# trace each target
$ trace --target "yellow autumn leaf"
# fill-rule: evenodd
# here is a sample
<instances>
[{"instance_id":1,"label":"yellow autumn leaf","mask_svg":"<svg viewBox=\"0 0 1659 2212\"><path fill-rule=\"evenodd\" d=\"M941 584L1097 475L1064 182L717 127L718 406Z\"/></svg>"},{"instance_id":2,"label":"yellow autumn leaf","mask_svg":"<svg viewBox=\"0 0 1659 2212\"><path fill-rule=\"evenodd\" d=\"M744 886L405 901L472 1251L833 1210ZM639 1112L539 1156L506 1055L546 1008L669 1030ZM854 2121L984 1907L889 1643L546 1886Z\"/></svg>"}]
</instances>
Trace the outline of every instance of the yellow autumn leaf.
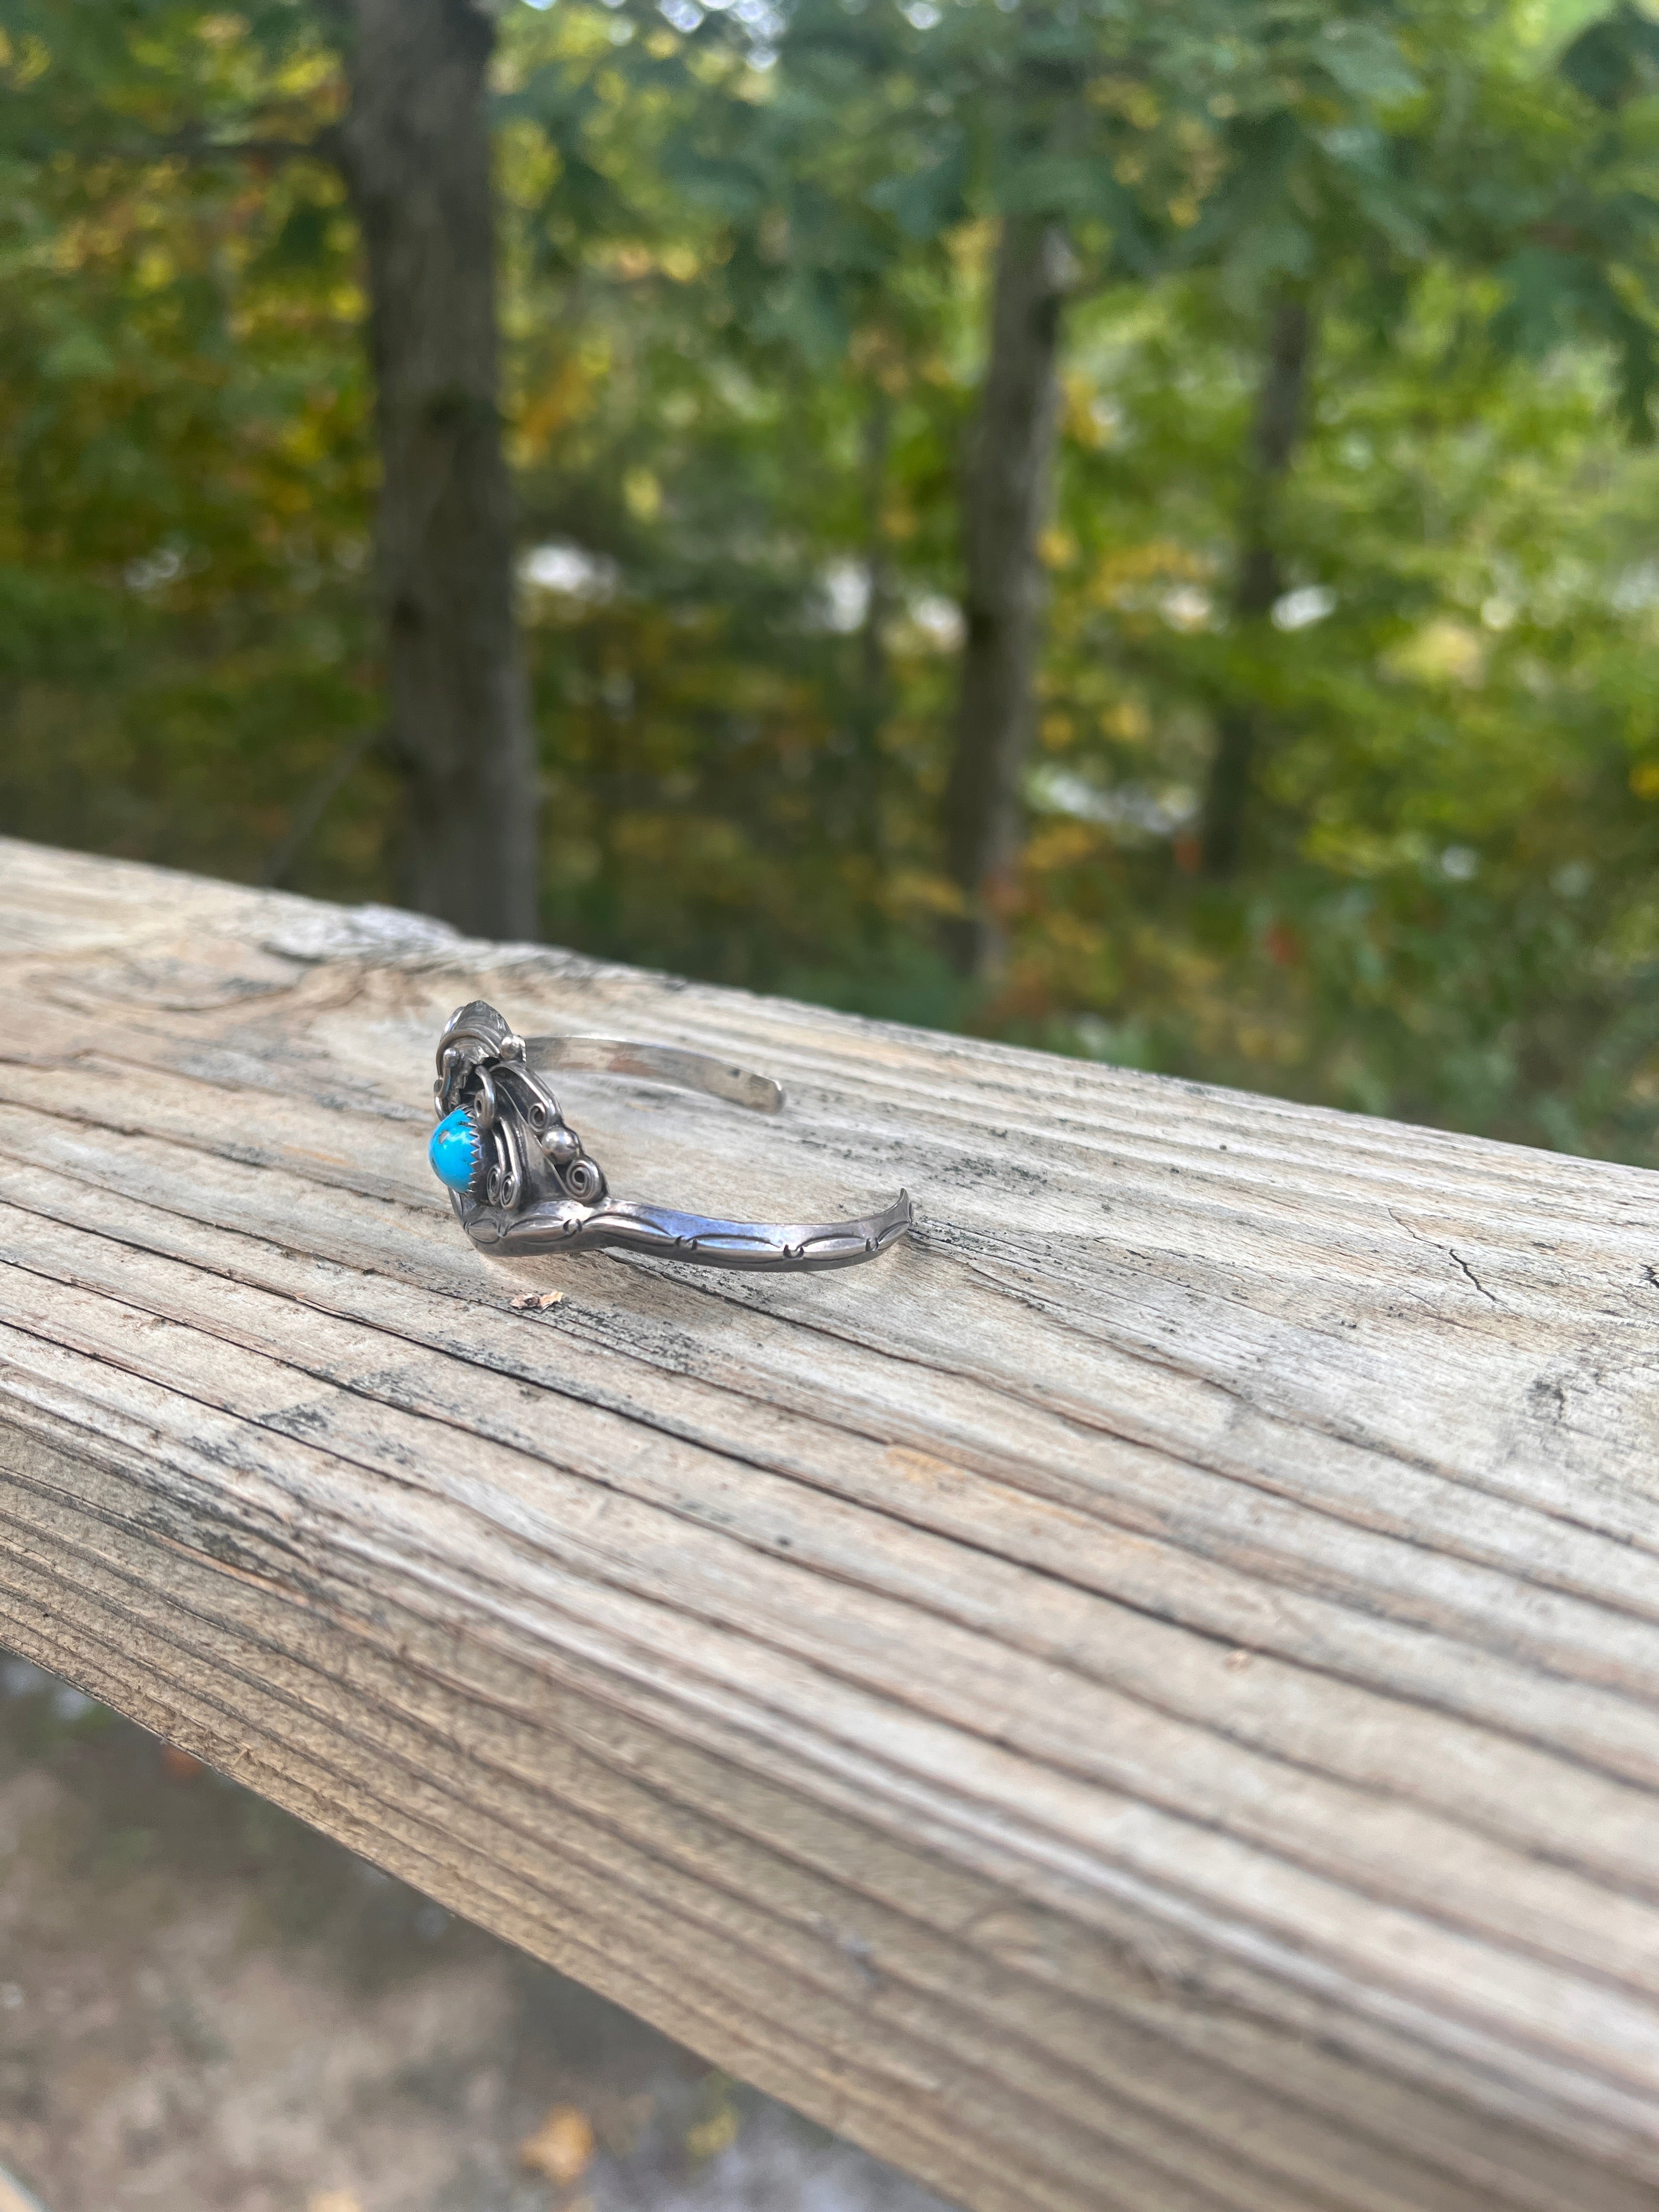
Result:
<instances>
[{"instance_id":1,"label":"yellow autumn leaf","mask_svg":"<svg viewBox=\"0 0 1659 2212\"><path fill-rule=\"evenodd\" d=\"M731 2146L739 2132L740 2117L734 2106L725 2105L686 2132L685 2148L694 2166L708 2163Z\"/></svg>"},{"instance_id":2,"label":"yellow autumn leaf","mask_svg":"<svg viewBox=\"0 0 1659 2212\"><path fill-rule=\"evenodd\" d=\"M578 2180L592 2161L595 2147L594 2130L586 2115L575 2106L556 2106L550 2110L538 2129L520 2145L520 2161L527 2171L539 2173L560 2187L566 2187Z\"/></svg>"}]
</instances>

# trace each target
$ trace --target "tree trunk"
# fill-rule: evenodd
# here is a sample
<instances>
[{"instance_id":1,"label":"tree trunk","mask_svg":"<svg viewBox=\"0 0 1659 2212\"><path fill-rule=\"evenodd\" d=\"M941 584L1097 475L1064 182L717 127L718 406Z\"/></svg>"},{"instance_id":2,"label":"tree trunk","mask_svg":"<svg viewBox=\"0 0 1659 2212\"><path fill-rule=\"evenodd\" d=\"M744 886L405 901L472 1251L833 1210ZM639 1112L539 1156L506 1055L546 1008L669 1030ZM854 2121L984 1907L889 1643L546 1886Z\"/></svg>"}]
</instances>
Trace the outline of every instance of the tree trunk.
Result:
<instances>
[{"instance_id":1,"label":"tree trunk","mask_svg":"<svg viewBox=\"0 0 1659 2212\"><path fill-rule=\"evenodd\" d=\"M860 631L858 688L854 724L855 793L853 831L859 848L878 872L884 855L883 805L884 779L882 740L890 704L890 675L886 640L894 596L891 561L884 529L884 511L891 441L892 402L878 382L872 390L863 441L866 601Z\"/></svg>"},{"instance_id":2,"label":"tree trunk","mask_svg":"<svg viewBox=\"0 0 1659 2212\"><path fill-rule=\"evenodd\" d=\"M955 750L945 811L947 863L963 898L964 914L947 931L947 949L963 973L983 976L1000 961L1019 843L1020 778L1034 719L1033 690L1043 590L1037 541L1048 504L1059 411L1058 354L1069 255L1062 233L1054 226L1011 216L1004 222L994 275L990 352L964 489L965 634Z\"/></svg>"},{"instance_id":3,"label":"tree trunk","mask_svg":"<svg viewBox=\"0 0 1659 2212\"><path fill-rule=\"evenodd\" d=\"M383 472L379 532L379 579L386 622L392 745L407 783L406 896L471 933L521 939L538 934L538 779L534 743L516 631L511 496L500 433L490 147L485 109L485 75L494 39L489 15L468 0L350 0L352 102L343 132L343 160L363 233L369 280L372 348Z\"/></svg>"},{"instance_id":4,"label":"tree trunk","mask_svg":"<svg viewBox=\"0 0 1659 2212\"><path fill-rule=\"evenodd\" d=\"M1311 317L1304 301L1287 295L1275 306L1269 325L1267 360L1252 428L1248 479L1241 520L1241 555L1233 594L1233 612L1246 633L1267 621L1284 587L1275 541L1275 508L1279 487L1288 471L1302 426L1313 335ZM1203 811L1201 871L1212 879L1224 879L1236 872L1241 860L1260 727L1259 709L1252 703L1240 702L1220 712Z\"/></svg>"}]
</instances>

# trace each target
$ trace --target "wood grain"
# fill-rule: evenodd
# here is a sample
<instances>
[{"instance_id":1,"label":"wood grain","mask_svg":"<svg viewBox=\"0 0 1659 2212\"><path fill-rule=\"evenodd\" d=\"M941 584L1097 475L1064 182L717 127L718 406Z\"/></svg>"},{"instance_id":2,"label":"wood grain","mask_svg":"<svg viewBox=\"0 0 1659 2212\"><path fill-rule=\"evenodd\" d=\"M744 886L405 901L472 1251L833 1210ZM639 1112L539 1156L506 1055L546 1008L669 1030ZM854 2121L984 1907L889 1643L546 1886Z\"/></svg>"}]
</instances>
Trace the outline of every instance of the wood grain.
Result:
<instances>
[{"instance_id":1,"label":"wood grain","mask_svg":"<svg viewBox=\"0 0 1659 2212\"><path fill-rule=\"evenodd\" d=\"M468 943L430 924L0 843L0 928L10 981L0 1078L0 1638L727 2065L982 2212L1637 2212L1659 2187L1659 1178L844 1018L524 948ZM908 1187L921 1216L914 1241L845 1275L746 1279L615 1255L490 1266L462 1239L423 1164L432 1041L456 1002L480 994L525 1029L628 1034L726 1054L781 1079L791 1104L775 1123L642 1084L571 1074L560 1096L619 1194L763 1218L835 1217ZM516 1292L561 1289L547 1311L513 1311Z\"/></svg>"}]
</instances>

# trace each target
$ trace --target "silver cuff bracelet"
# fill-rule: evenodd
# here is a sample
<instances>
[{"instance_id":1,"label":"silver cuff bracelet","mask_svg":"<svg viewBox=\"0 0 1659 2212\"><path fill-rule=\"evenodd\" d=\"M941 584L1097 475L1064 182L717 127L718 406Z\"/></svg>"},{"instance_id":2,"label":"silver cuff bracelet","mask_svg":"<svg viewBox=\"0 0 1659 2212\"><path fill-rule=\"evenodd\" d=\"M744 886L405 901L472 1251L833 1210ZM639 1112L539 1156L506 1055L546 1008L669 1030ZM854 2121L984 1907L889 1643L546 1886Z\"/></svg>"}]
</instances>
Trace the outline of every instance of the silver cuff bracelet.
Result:
<instances>
[{"instance_id":1,"label":"silver cuff bracelet","mask_svg":"<svg viewBox=\"0 0 1659 2212\"><path fill-rule=\"evenodd\" d=\"M434 1097L438 1121L430 1139L429 1160L467 1234L479 1249L503 1257L609 1247L653 1252L708 1266L779 1271L850 1266L876 1255L908 1232L915 1212L906 1192L878 1214L838 1223L766 1224L704 1217L656 1204L611 1199L601 1168L589 1157L541 1076L555 1069L613 1073L672 1084L765 1114L781 1111L785 1095L775 1081L679 1048L577 1036L520 1038L495 1009L479 1000L458 1009L439 1039Z\"/></svg>"}]
</instances>

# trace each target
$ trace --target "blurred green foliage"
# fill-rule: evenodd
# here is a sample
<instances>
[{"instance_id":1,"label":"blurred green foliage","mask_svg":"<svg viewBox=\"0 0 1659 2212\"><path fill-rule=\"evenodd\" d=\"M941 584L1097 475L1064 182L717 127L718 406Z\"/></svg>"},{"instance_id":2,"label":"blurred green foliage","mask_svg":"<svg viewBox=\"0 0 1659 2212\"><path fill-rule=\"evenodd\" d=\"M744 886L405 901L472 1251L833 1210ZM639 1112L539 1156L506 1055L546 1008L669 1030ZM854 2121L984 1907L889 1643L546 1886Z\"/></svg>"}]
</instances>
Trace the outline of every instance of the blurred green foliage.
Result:
<instances>
[{"instance_id":1,"label":"blurred green foliage","mask_svg":"<svg viewBox=\"0 0 1659 2212\"><path fill-rule=\"evenodd\" d=\"M1267 0L1173 12L969 0L802 0L793 12L562 1L502 13L496 71L507 422L521 504L524 616L548 792L544 915L550 937L672 969L1364 1109L1653 1161L1659 1117L1658 459L1648 441L1659 85L1646 17L1538 0L1340 7ZM11 832L343 896L395 897L396 782L372 744L380 714L368 585L375 468L354 225L325 139L345 94L326 25L295 0L220 11L169 0L14 0L0 52L0 825ZM1008 974L973 994L939 959L939 839L957 640L957 483L979 373L995 217L1018 205L1063 216L1076 250L1029 842ZM1318 308L1310 413L1274 526L1287 590L1260 635L1228 617L1267 301L1290 283ZM1247 701L1268 730L1247 868L1225 885L1197 877L1194 818L1218 713Z\"/></svg>"}]
</instances>

